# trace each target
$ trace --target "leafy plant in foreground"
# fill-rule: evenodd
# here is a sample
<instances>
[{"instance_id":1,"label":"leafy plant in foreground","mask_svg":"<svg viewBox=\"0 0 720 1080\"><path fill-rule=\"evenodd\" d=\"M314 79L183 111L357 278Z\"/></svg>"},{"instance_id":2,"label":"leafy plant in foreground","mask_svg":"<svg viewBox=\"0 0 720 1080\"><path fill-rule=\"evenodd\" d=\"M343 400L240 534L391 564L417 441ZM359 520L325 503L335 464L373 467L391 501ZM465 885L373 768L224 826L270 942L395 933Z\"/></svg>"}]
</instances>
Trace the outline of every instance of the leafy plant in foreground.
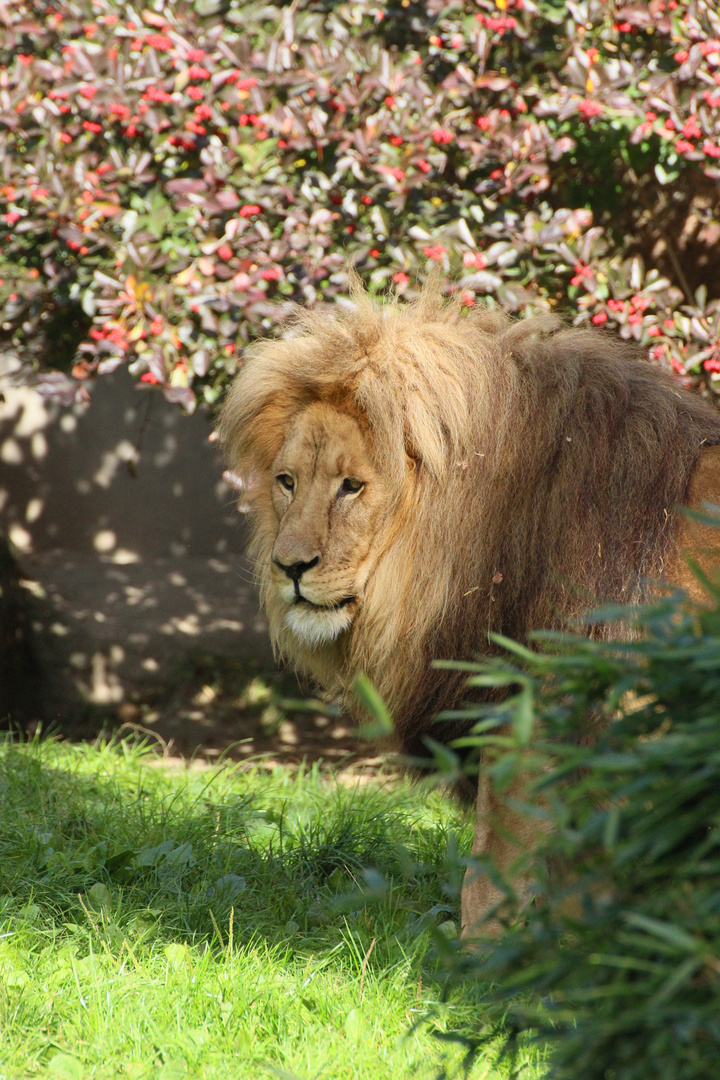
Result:
<instances>
[{"instance_id":1,"label":"leafy plant in foreground","mask_svg":"<svg viewBox=\"0 0 720 1080\"><path fill-rule=\"evenodd\" d=\"M527 811L541 816L548 829L537 853L517 865L535 880L535 901L523 910L509 882L498 915L506 930L498 937L486 936L479 954L449 954L451 976L491 983L479 1013L476 1046L501 1031L504 1053L512 1056L530 1036L550 1047L549 1076L554 1080L698 1080L716 1075L720 1051L720 583L706 581L707 595L699 604L676 592L643 609L602 611L593 618L622 632L620 642L546 634L547 651L536 654L506 641L516 663L500 659L477 665L468 683L514 686L515 694L499 706L478 707L474 745L482 750L500 794L519 773L528 775ZM596 717L591 745L587 743L589 717Z\"/></svg>"}]
</instances>

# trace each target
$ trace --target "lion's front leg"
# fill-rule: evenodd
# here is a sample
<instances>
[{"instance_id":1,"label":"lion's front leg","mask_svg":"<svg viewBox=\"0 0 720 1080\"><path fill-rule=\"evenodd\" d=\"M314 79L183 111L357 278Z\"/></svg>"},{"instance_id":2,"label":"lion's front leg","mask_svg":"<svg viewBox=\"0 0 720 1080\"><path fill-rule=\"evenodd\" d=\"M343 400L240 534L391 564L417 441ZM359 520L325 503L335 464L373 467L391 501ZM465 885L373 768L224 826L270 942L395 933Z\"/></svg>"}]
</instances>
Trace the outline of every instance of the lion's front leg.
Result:
<instances>
[{"instance_id":1,"label":"lion's front leg","mask_svg":"<svg viewBox=\"0 0 720 1080\"><path fill-rule=\"evenodd\" d=\"M486 773L481 771L479 778L474 839L471 855L485 858L512 886L519 898L520 906L524 906L531 898L532 884L522 866L546 829L542 821L522 814L506 805L505 801L527 802L529 777L522 775L516 778L507 790L503 800L498 798ZM465 875L461 898L462 937L469 938L478 933L495 936L503 929L498 919L487 917L503 900L506 893L482 867L469 867Z\"/></svg>"}]
</instances>

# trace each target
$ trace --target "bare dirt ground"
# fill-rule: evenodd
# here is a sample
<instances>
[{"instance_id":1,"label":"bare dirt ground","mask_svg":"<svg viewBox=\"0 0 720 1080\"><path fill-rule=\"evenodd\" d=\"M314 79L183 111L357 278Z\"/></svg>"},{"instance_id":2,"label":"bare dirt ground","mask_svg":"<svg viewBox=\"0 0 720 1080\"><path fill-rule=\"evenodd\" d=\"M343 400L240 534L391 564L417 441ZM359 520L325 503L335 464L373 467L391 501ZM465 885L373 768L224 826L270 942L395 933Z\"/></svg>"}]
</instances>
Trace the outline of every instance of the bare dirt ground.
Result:
<instances>
[{"instance_id":1,"label":"bare dirt ground","mask_svg":"<svg viewBox=\"0 0 720 1080\"><path fill-rule=\"evenodd\" d=\"M160 756L169 764L261 760L270 765L320 762L353 772L378 769L382 761L331 703L319 700L310 686L300 686L293 673L282 671L274 661L254 590L238 567L217 559L156 559L124 565L100 557L57 551L22 558L20 568L35 638L43 729L63 738L79 741L134 733L157 744Z\"/></svg>"}]
</instances>

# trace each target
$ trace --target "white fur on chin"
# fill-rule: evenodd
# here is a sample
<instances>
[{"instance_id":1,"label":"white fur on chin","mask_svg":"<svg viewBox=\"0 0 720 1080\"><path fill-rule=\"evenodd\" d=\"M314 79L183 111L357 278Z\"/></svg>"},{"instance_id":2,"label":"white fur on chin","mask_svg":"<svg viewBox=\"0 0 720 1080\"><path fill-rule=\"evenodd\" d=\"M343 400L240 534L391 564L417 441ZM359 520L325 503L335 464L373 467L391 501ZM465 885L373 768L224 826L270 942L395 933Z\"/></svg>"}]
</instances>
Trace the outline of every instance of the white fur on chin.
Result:
<instances>
[{"instance_id":1,"label":"white fur on chin","mask_svg":"<svg viewBox=\"0 0 720 1080\"><path fill-rule=\"evenodd\" d=\"M348 629L353 621L354 610L352 605L336 609L322 609L314 608L307 604L296 604L290 608L285 617L285 626L306 645L312 647L333 641L344 631Z\"/></svg>"}]
</instances>

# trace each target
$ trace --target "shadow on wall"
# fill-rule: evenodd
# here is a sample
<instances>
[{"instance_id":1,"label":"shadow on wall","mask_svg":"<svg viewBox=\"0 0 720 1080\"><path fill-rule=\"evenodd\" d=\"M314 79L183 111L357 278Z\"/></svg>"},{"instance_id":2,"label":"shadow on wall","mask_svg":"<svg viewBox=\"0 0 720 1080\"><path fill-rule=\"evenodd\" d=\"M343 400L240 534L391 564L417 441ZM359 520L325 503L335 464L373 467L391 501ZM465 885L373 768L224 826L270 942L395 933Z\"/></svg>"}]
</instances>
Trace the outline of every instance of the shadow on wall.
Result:
<instances>
[{"instance_id":1,"label":"shadow on wall","mask_svg":"<svg viewBox=\"0 0 720 1080\"><path fill-rule=\"evenodd\" d=\"M125 371L119 371L92 386L92 404L62 407L29 388L5 388L0 406L0 525L15 546L31 613L43 683L42 719L66 729L90 710L105 712L112 727L122 720L152 724L159 690L176 685L183 664L200 655L222 655L272 670L271 649L244 553L245 536L233 493L222 480L222 461L209 437L212 428L206 415L185 416L177 406L169 405L158 391L137 389Z\"/></svg>"},{"instance_id":2,"label":"shadow on wall","mask_svg":"<svg viewBox=\"0 0 720 1080\"><path fill-rule=\"evenodd\" d=\"M212 429L207 416L201 412L189 417L151 388L139 390L123 369L98 381L92 389L92 404L64 408L28 388L6 389L0 409L0 510L14 546L22 553L41 552L57 547L109 557L120 564L161 556L200 556L223 555L241 549L232 491L223 482L219 455L208 439Z\"/></svg>"}]
</instances>

